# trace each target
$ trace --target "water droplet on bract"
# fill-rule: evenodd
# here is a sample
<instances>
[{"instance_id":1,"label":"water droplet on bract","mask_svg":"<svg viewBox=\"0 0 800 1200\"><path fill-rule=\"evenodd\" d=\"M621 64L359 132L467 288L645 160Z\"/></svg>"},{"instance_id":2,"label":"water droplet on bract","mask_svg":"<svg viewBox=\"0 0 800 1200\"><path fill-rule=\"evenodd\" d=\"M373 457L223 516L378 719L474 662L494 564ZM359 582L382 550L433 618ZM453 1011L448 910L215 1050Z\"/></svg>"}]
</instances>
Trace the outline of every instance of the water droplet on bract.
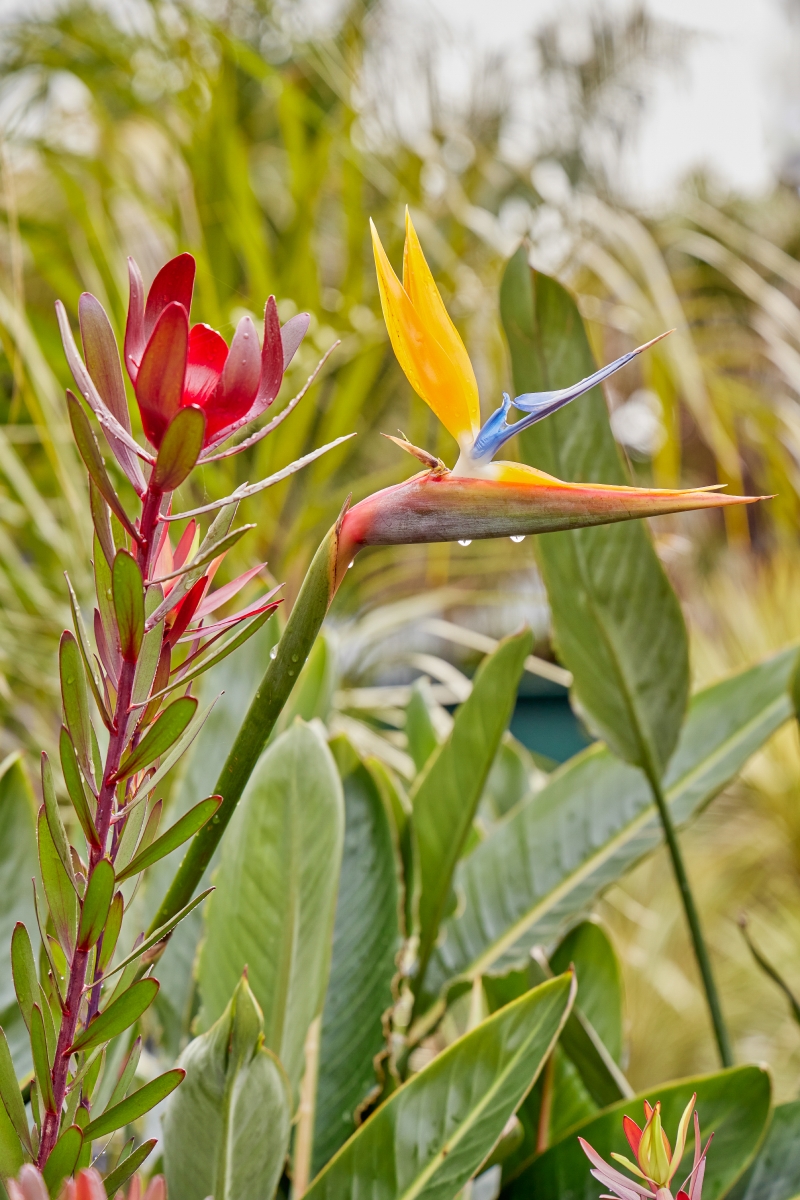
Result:
<instances>
[{"instance_id":1,"label":"water droplet on bract","mask_svg":"<svg viewBox=\"0 0 800 1200\"><path fill-rule=\"evenodd\" d=\"M525 535L511 535L510 540L515 543L522 543L525 539Z\"/></svg>"},{"instance_id":2,"label":"water droplet on bract","mask_svg":"<svg viewBox=\"0 0 800 1200\"><path fill-rule=\"evenodd\" d=\"M299 660L299 657L296 653L291 656L291 661L296 664Z\"/></svg>"},{"instance_id":3,"label":"water droplet on bract","mask_svg":"<svg viewBox=\"0 0 800 1200\"><path fill-rule=\"evenodd\" d=\"M294 677L295 673L294 669L289 668L287 672L288 676L290 677Z\"/></svg>"},{"instance_id":4,"label":"water droplet on bract","mask_svg":"<svg viewBox=\"0 0 800 1200\"><path fill-rule=\"evenodd\" d=\"M471 545L471 539L459 539L458 542L459 545L465 547Z\"/></svg>"},{"instance_id":5,"label":"water droplet on bract","mask_svg":"<svg viewBox=\"0 0 800 1200\"><path fill-rule=\"evenodd\" d=\"M348 565L348 569L352 568L354 565L354 560L352 560Z\"/></svg>"},{"instance_id":6,"label":"water droplet on bract","mask_svg":"<svg viewBox=\"0 0 800 1200\"><path fill-rule=\"evenodd\" d=\"M269 656L272 661L277 657L278 650L278 646L276 645L271 648Z\"/></svg>"}]
</instances>

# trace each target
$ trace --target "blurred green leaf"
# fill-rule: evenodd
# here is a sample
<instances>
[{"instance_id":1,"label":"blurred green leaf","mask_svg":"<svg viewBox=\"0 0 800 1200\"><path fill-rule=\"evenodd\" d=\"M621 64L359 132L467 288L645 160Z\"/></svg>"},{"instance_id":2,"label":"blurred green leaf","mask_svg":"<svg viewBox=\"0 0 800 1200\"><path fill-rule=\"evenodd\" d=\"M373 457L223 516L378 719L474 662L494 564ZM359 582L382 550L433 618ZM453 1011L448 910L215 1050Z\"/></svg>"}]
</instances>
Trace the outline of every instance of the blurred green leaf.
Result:
<instances>
[{"instance_id":1,"label":"blurred green leaf","mask_svg":"<svg viewBox=\"0 0 800 1200\"><path fill-rule=\"evenodd\" d=\"M540 986L492 1016L451 1045L401 1087L363 1124L305 1192L309 1200L322 1200L367 1190L389 1199L412 1196L420 1200L445 1200L456 1195L493 1149L509 1119L532 1086L557 1037L572 1000L572 977L562 976ZM420 1137L420 1120L424 1120L424 1137Z\"/></svg>"},{"instance_id":2,"label":"blurred green leaf","mask_svg":"<svg viewBox=\"0 0 800 1200\"><path fill-rule=\"evenodd\" d=\"M509 732L505 732L481 796L481 811L487 810L494 820L501 818L515 806L530 795L533 775L536 768L531 753Z\"/></svg>"},{"instance_id":3,"label":"blurred green leaf","mask_svg":"<svg viewBox=\"0 0 800 1200\"><path fill-rule=\"evenodd\" d=\"M744 1174L727 1194L729 1200L794 1200L800 1193L800 1100L774 1107L768 1130L755 1158Z\"/></svg>"},{"instance_id":4,"label":"blurred green leaf","mask_svg":"<svg viewBox=\"0 0 800 1200\"><path fill-rule=\"evenodd\" d=\"M576 1004L602 1040L603 1044L616 1062L620 1062L623 1048L623 1005L621 969L613 945L603 927L594 921L582 921L567 934L549 957L550 967L556 975L574 965L577 983Z\"/></svg>"},{"instance_id":5,"label":"blurred green leaf","mask_svg":"<svg viewBox=\"0 0 800 1200\"><path fill-rule=\"evenodd\" d=\"M154 1138L144 1142L119 1162L117 1166L104 1178L103 1182L108 1197L114 1197L150 1155L158 1143L158 1139Z\"/></svg>"},{"instance_id":6,"label":"blurred green leaf","mask_svg":"<svg viewBox=\"0 0 800 1200\"><path fill-rule=\"evenodd\" d=\"M574 694L590 725L618 755L660 780L678 741L689 690L688 643L680 606L642 522L623 522L606 526L542 535L536 545L552 612L554 636L560 659L574 676ZM501 288L501 314L510 349L516 393L558 390L597 370L575 300L558 282L528 267L526 248L521 247L508 264ZM519 434L523 461L565 481L619 484L628 483L611 429L602 388L598 388Z\"/></svg>"},{"instance_id":7,"label":"blurred green leaf","mask_svg":"<svg viewBox=\"0 0 800 1200\"><path fill-rule=\"evenodd\" d=\"M83 1132L77 1125L70 1125L61 1134L52 1150L43 1170L44 1181L50 1197L57 1197L65 1180L74 1172L83 1143Z\"/></svg>"},{"instance_id":8,"label":"blurred green leaf","mask_svg":"<svg viewBox=\"0 0 800 1200\"><path fill-rule=\"evenodd\" d=\"M43 753L41 765L42 788L46 818L49 829L56 851L73 887L76 887L72 859L66 833L60 814L54 786L52 771L47 755Z\"/></svg>"},{"instance_id":9,"label":"blurred green leaf","mask_svg":"<svg viewBox=\"0 0 800 1200\"><path fill-rule=\"evenodd\" d=\"M7 1040L4 1031L0 1028L0 1100L23 1146L32 1157L33 1152L25 1108Z\"/></svg>"},{"instance_id":10,"label":"blurred green leaf","mask_svg":"<svg viewBox=\"0 0 800 1200\"><path fill-rule=\"evenodd\" d=\"M439 743L431 716L427 694L429 687L424 679L418 679L413 685L410 699L405 711L406 718L405 729L408 741L408 749L418 773L422 770Z\"/></svg>"},{"instance_id":11,"label":"blurred green leaf","mask_svg":"<svg viewBox=\"0 0 800 1200\"><path fill-rule=\"evenodd\" d=\"M264 1014L265 1044L278 1055L295 1090L303 1068L303 1047L309 1025L322 1009L328 977L344 827L342 788L330 750L313 729L298 721L266 750L251 778L223 844L215 891L207 907L207 933L200 955L199 980L203 1005L201 1021L205 1029L220 1015L246 966L249 984Z\"/></svg>"},{"instance_id":12,"label":"blurred green leaf","mask_svg":"<svg viewBox=\"0 0 800 1200\"><path fill-rule=\"evenodd\" d=\"M70 1052L89 1051L120 1034L133 1025L152 1003L158 992L159 984L155 979L147 978L135 983L94 1018L86 1029L76 1037L70 1048Z\"/></svg>"},{"instance_id":13,"label":"blurred green leaf","mask_svg":"<svg viewBox=\"0 0 800 1200\"><path fill-rule=\"evenodd\" d=\"M322 1017L312 1159L315 1175L356 1128L354 1113L377 1084L375 1060L386 1044L382 1018L393 1002L392 982L397 972L396 957L401 944L400 916L401 882L398 873L398 855L391 820L368 766L362 763L345 739L339 736L330 745L338 764L344 789L345 817L344 849L333 936L331 969Z\"/></svg>"}]
</instances>

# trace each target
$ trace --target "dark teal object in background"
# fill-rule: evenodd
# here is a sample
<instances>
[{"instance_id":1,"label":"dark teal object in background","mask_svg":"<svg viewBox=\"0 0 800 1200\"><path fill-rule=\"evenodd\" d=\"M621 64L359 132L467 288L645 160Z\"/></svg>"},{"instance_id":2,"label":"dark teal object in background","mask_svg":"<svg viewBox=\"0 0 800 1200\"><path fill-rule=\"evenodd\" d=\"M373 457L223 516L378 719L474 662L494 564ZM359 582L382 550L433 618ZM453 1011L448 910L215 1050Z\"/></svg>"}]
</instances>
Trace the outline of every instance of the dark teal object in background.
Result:
<instances>
[{"instance_id":1,"label":"dark teal object in background","mask_svg":"<svg viewBox=\"0 0 800 1200\"><path fill-rule=\"evenodd\" d=\"M570 707L568 690L558 684L526 674L521 682L510 726L511 733L534 754L543 756L560 764L589 745L594 740L588 734Z\"/></svg>"}]
</instances>

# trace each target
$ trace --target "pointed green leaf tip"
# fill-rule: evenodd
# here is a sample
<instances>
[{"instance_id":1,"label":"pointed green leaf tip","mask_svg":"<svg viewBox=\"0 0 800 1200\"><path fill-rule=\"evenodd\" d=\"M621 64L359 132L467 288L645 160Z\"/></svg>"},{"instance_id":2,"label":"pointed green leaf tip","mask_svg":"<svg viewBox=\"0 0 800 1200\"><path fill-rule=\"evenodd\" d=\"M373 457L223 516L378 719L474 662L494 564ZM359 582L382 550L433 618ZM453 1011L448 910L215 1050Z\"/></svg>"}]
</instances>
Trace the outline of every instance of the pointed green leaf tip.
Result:
<instances>
[{"instance_id":1,"label":"pointed green leaf tip","mask_svg":"<svg viewBox=\"0 0 800 1200\"><path fill-rule=\"evenodd\" d=\"M84 899L78 933L78 947L82 950L89 950L97 941L104 929L113 895L115 883L114 869L108 858L99 861L91 874Z\"/></svg>"},{"instance_id":2,"label":"pointed green leaf tip","mask_svg":"<svg viewBox=\"0 0 800 1200\"><path fill-rule=\"evenodd\" d=\"M159 990L159 982L149 977L134 984L94 1019L85 1031L76 1038L69 1050L69 1054L90 1050L123 1032L133 1024L147 1009L154 1000Z\"/></svg>"},{"instance_id":3,"label":"pointed green leaf tip","mask_svg":"<svg viewBox=\"0 0 800 1200\"><path fill-rule=\"evenodd\" d=\"M140 743L120 766L116 779L121 780L142 769L166 752L177 740L186 729L195 713L198 703L195 697L181 697L168 707L159 717Z\"/></svg>"},{"instance_id":4,"label":"pointed green leaf tip","mask_svg":"<svg viewBox=\"0 0 800 1200\"><path fill-rule=\"evenodd\" d=\"M119 883L152 865L181 845L207 823L216 812L221 802L221 797L214 796L202 801L191 809L163 834L141 853L137 854L118 876Z\"/></svg>"},{"instance_id":5,"label":"pointed green leaf tip","mask_svg":"<svg viewBox=\"0 0 800 1200\"><path fill-rule=\"evenodd\" d=\"M138 564L131 554L125 550L119 550L115 557L112 572L112 594L119 635L120 648L123 659L133 664L137 660L144 633L145 612L144 607L143 580Z\"/></svg>"}]
</instances>

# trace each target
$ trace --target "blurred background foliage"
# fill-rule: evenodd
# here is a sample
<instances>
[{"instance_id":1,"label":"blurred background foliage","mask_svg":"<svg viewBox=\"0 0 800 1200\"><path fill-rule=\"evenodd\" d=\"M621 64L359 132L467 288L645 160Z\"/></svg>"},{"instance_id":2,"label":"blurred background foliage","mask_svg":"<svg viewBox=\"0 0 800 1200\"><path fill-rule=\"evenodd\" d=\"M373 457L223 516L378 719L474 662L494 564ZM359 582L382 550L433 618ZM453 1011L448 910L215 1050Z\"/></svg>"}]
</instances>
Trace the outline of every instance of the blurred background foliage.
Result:
<instances>
[{"instance_id":1,"label":"blurred background foliage","mask_svg":"<svg viewBox=\"0 0 800 1200\"><path fill-rule=\"evenodd\" d=\"M658 523L656 542L690 616L695 683L707 683L799 636L797 531L800 490L800 200L788 182L757 203L719 196L702 176L689 180L670 212L638 214L615 191L614 163L644 108L654 76L679 64L687 36L639 11L591 17L586 52L565 54L558 20L532 30L539 67L529 89L536 139L518 137L503 59L476 55L468 101L455 107L439 93L437 61L449 50L445 33L423 22L411 27L377 4L354 0L320 25L299 4L230 0L211 5L130 1L118 7L71 3L5 18L0 37L0 748L51 746L58 719L54 648L68 617L62 573L86 596L90 569L83 475L66 426L62 389L68 381L52 308L61 296L74 323L81 290L95 292L122 333L127 301L126 255L134 254L149 280L165 258L182 249L198 256L194 316L229 334L244 311L260 319L267 294L275 293L283 320L302 308L312 312L311 331L288 376L278 408L299 390L323 353L340 342L297 412L253 452L204 469L186 502L219 496L348 431L359 436L248 505L259 529L229 556L231 573L264 558L292 601L317 542L351 491L355 499L410 474L412 466L377 434L398 430L452 462L454 446L406 384L390 352L380 316L366 220L372 215L395 265L401 256L404 205L409 205L437 279L475 363L485 416L511 379L496 309L502 262L525 236L533 263L575 289L601 362L672 327L674 335L613 380L607 391L614 431L637 478L665 486L721 482L738 491L777 494L771 504ZM400 707L385 696L379 720L364 715L374 700L355 689L425 673L458 696L458 673L447 675L448 642L420 622L445 616L495 637L528 620L542 655L549 658L547 605L529 538L524 544L412 547L366 555L343 586L333 618L339 726L352 735L355 703L363 743L371 724L394 768L405 752ZM734 923L746 907L775 961L796 984L800 879L796 732L783 731L688 834L690 859L740 1054L768 1060L777 1072L779 1097L795 1093L800 1039L781 998L755 969ZM666 860L655 854L601 904L623 959L631 1023L629 1074L635 1085L713 1065L703 1006Z\"/></svg>"}]
</instances>

